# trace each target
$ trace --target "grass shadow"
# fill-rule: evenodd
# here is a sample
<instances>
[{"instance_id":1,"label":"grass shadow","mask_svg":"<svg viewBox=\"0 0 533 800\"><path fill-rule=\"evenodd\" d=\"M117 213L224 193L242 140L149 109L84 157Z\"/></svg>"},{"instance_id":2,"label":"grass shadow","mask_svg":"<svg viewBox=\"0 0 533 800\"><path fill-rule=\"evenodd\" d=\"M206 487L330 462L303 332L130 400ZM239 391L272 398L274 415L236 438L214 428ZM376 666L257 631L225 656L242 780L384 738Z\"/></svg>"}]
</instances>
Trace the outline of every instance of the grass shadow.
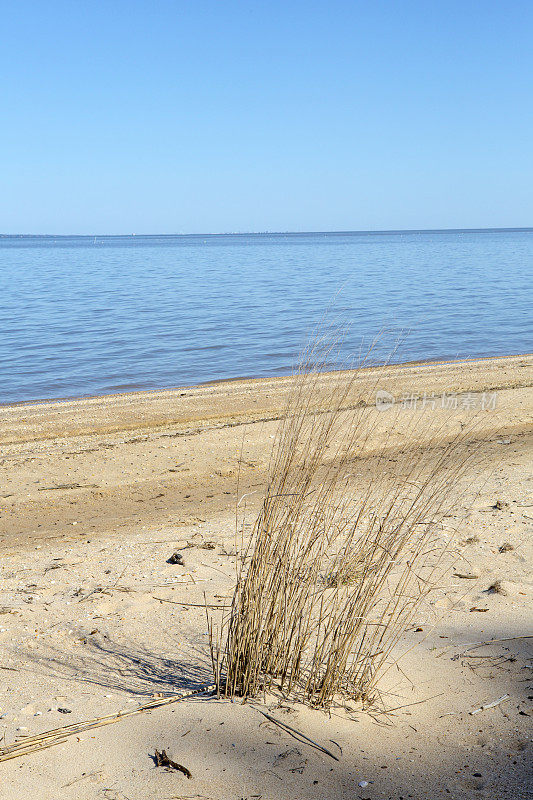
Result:
<instances>
[{"instance_id":1,"label":"grass shadow","mask_svg":"<svg viewBox=\"0 0 533 800\"><path fill-rule=\"evenodd\" d=\"M30 652L24 654L37 671L61 679L87 683L132 694L150 696L157 692L164 696L195 689L212 682L211 665L205 652L195 649L186 657L180 658L155 652L129 640L114 641L107 636L87 638L80 646L80 653L72 654L48 645L46 654Z\"/></svg>"}]
</instances>

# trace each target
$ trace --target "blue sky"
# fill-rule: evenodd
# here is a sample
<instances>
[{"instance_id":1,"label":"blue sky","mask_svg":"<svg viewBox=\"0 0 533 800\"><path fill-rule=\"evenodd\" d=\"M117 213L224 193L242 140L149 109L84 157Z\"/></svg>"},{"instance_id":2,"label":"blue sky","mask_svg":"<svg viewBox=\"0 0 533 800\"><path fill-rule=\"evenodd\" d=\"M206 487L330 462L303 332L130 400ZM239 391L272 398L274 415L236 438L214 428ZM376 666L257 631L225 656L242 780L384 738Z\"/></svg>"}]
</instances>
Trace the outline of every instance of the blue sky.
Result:
<instances>
[{"instance_id":1,"label":"blue sky","mask_svg":"<svg viewBox=\"0 0 533 800\"><path fill-rule=\"evenodd\" d=\"M0 111L0 233L171 233L281 230L324 230L533 226L533 2L413 0L235 2L231 0L102 0L18 2L2 3Z\"/></svg>"}]
</instances>

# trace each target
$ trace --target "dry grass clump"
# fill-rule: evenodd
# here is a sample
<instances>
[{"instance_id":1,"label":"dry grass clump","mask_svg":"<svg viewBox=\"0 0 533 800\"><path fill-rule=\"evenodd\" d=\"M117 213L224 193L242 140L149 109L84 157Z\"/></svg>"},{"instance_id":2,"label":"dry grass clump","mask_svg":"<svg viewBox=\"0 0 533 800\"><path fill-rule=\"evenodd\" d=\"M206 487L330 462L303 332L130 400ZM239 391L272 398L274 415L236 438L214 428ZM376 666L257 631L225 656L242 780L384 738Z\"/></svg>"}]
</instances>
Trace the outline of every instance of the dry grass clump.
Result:
<instances>
[{"instance_id":1,"label":"dry grass clump","mask_svg":"<svg viewBox=\"0 0 533 800\"><path fill-rule=\"evenodd\" d=\"M450 432L449 414L444 422L439 414L414 415L406 431L406 411L392 410L385 414L369 408L382 373L340 372L324 381L323 366L331 366L332 348L320 342L307 352L273 445L268 487L248 545L242 547L231 611L216 634L211 623L213 666L219 690L226 696L250 697L274 685L285 693L295 692L308 704L325 707L339 694L370 703L377 697L377 681L391 662L392 654L411 617L442 575L448 543L439 524L455 501L454 491L473 453L467 430ZM440 428L448 432L435 448L424 446L430 426L437 439ZM395 424L402 412L402 436L396 435Z\"/></svg>"}]
</instances>

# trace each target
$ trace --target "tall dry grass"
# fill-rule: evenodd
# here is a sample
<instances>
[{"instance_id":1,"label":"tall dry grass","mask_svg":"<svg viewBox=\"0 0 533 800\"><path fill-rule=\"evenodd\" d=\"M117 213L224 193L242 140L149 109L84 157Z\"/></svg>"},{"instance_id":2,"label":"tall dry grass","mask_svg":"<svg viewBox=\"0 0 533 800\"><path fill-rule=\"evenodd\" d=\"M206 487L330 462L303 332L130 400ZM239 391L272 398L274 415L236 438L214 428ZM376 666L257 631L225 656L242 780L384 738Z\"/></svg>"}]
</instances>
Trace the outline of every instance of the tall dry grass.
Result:
<instances>
[{"instance_id":1,"label":"tall dry grass","mask_svg":"<svg viewBox=\"0 0 533 800\"><path fill-rule=\"evenodd\" d=\"M403 410L381 413L368 407L384 373L378 369L371 377L361 371L369 358L362 359L357 369L323 377L335 356L336 344L321 338L307 349L273 445L267 489L249 541L241 543L236 586L229 614L218 629L210 622L214 676L221 694L246 698L274 686L313 705L326 707L339 695L373 703L379 693L378 682L394 659L395 647L423 600L435 589L445 569L450 540L443 536L440 523L457 501L461 480L475 453L471 429L455 429L448 416L430 413L408 417Z\"/></svg>"}]
</instances>

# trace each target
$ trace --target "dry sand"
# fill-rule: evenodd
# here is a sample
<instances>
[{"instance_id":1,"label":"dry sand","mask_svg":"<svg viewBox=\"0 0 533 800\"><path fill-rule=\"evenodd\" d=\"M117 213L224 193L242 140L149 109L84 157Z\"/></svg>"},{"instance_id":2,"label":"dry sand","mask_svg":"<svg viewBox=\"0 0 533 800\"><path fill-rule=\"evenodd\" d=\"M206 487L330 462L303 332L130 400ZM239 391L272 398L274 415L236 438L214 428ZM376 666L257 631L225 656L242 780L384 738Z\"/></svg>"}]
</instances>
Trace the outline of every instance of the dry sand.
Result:
<instances>
[{"instance_id":1,"label":"dry sand","mask_svg":"<svg viewBox=\"0 0 533 800\"><path fill-rule=\"evenodd\" d=\"M325 713L269 697L264 708L337 754L339 762L290 737L249 705L197 698L135 716L104 728L89 731L42 752L0 763L0 798L115 800L327 798L533 798L531 759L533 676L532 640L532 614L533 579L531 575L533 358L519 356L451 364L407 365L361 375L366 415L384 428L396 414L395 437L406 449L443 444L478 409L485 469L472 507L458 507L448 520L460 543L455 567L439 594L426 604L404 638L405 660L382 686L390 713L369 715L354 704ZM245 495L250 523L261 500L272 441L291 379L261 381L241 381L184 389L1 408L1 529L2 581L0 585L0 745L65 724L132 708L159 693L167 696L211 681L203 601L224 605L234 585L234 521L237 496ZM412 435L423 400L413 409L411 394L426 395L425 411L440 419L427 439ZM155 747L190 769L193 778L153 765ZM393 409L382 413L375 410L375 388L387 390L397 398ZM361 473L370 468L381 441L378 428L359 464ZM440 396L457 397L457 408L442 417ZM184 554L185 566L172 566L165 561L176 548ZM505 695L510 696L494 708L468 713ZM467 652L469 643L502 640ZM487 591L498 580L500 592Z\"/></svg>"}]
</instances>

